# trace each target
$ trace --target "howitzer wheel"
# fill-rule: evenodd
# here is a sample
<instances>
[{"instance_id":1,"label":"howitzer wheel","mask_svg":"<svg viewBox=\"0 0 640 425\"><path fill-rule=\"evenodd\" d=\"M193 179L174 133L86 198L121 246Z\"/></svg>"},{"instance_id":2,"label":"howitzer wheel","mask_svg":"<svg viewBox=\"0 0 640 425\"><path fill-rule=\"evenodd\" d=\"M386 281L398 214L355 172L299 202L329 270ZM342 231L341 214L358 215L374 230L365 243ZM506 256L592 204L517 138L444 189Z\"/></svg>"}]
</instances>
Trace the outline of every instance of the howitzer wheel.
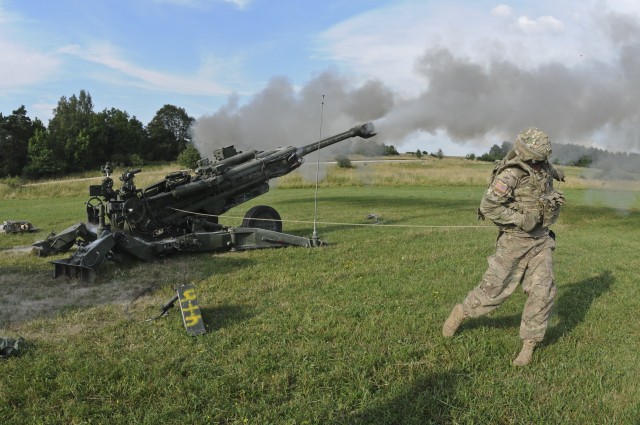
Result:
<instances>
[{"instance_id":1,"label":"howitzer wheel","mask_svg":"<svg viewBox=\"0 0 640 425\"><path fill-rule=\"evenodd\" d=\"M131 198L126 200L123 206L123 214L128 222L133 224L137 224L144 216L144 208L143 204L141 200L137 198Z\"/></svg>"},{"instance_id":2,"label":"howitzer wheel","mask_svg":"<svg viewBox=\"0 0 640 425\"><path fill-rule=\"evenodd\" d=\"M101 200L95 196L91 198L86 202L87 220L88 222L95 225L99 224L99 206L103 204Z\"/></svg>"},{"instance_id":3,"label":"howitzer wheel","mask_svg":"<svg viewBox=\"0 0 640 425\"><path fill-rule=\"evenodd\" d=\"M259 205L251 208L245 215L242 223L242 227L247 227L258 228L278 232L282 232L282 222L279 213L272 207L263 205Z\"/></svg>"}]
</instances>

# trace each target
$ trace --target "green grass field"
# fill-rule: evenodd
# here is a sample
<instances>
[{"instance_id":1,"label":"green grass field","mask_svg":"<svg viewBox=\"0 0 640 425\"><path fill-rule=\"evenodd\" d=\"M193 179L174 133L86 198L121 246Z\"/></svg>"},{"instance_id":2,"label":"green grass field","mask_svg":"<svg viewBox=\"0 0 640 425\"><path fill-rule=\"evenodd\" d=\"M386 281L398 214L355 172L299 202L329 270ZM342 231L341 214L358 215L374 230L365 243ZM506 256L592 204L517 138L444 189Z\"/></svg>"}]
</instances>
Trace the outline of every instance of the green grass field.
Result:
<instances>
[{"instance_id":1,"label":"green grass field","mask_svg":"<svg viewBox=\"0 0 640 425\"><path fill-rule=\"evenodd\" d=\"M181 255L150 264L104 265L95 284L52 279L52 266L45 260L14 249L82 220L87 182L0 188L0 220L26 219L42 229L38 234L0 235L0 337L24 337L28 343L20 356L0 360L0 419L6 424L161 424L490 424L637 424L640 417L639 327L635 320L640 307L637 255L640 250L640 191L627 183L603 182L582 177L580 169L568 169L569 181L561 185L568 202L558 223L555 272L558 289L555 311L545 342L536 351L531 366L515 369L510 363L520 348L518 330L524 295L519 291L492 315L466 322L453 340L441 337L441 325L451 309L478 282L493 251L497 230L489 223L476 221L475 214L491 165L455 161L359 166L354 170L329 169L318 198L318 233L330 245L320 248L291 248L236 253ZM273 205L283 216L285 231L309 237L312 230L314 185L293 174L279 181L269 193L228 213L220 222L238 226L245 211L255 204ZM194 283L208 333L195 337L186 335L178 309L155 321L147 322L183 283ZM381 217L378 225L366 217L371 213Z\"/></svg>"}]
</instances>

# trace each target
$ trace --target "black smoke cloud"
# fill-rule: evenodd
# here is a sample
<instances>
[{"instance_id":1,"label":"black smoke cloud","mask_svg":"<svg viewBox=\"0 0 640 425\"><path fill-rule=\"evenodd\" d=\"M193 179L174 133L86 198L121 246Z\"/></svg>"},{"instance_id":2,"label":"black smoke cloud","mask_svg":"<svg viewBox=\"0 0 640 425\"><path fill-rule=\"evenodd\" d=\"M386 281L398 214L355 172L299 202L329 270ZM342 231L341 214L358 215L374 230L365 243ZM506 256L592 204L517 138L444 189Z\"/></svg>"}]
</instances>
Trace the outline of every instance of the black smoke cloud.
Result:
<instances>
[{"instance_id":1,"label":"black smoke cloud","mask_svg":"<svg viewBox=\"0 0 640 425\"><path fill-rule=\"evenodd\" d=\"M211 147L232 144L261 149L310 143L318 138L320 131L320 117L323 116L322 134L327 135L342 131L359 122L374 121L378 132L377 142L401 146L404 140L420 132L444 134L456 143L483 140L487 146L514 138L518 131L529 126L539 127L549 134L553 142L589 145L595 143L614 151L640 151L640 77L640 25L637 18L609 13L601 17L594 31L600 31L610 45L613 59L603 60L592 57L586 52L571 52L582 59L567 60L568 65L559 62L527 67L506 60L492 59L481 63L458 55L444 47L431 47L416 62L415 69L424 79L424 87L416 87L416 96L411 98L402 97L378 80L360 85L334 71L323 72L298 91L288 79L281 77L273 78L264 90L241 107L237 96L230 97L227 104L212 115L199 118L194 128L195 141L202 153L207 155Z\"/></svg>"}]
</instances>

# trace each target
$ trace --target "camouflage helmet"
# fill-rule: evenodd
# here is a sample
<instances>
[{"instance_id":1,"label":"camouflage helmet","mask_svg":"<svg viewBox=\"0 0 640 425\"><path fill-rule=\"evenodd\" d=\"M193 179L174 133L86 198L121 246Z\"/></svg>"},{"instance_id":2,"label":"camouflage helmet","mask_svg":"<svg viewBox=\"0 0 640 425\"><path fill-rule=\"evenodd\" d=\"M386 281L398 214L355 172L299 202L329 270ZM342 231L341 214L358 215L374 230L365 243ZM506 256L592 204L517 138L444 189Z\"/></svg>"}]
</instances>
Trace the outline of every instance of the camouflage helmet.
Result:
<instances>
[{"instance_id":1,"label":"camouflage helmet","mask_svg":"<svg viewBox=\"0 0 640 425\"><path fill-rule=\"evenodd\" d=\"M548 160L552 152L551 146L548 135L542 131L536 128L527 128L519 133L515 142L515 150L517 154L523 161L527 161L531 160L540 162Z\"/></svg>"}]
</instances>

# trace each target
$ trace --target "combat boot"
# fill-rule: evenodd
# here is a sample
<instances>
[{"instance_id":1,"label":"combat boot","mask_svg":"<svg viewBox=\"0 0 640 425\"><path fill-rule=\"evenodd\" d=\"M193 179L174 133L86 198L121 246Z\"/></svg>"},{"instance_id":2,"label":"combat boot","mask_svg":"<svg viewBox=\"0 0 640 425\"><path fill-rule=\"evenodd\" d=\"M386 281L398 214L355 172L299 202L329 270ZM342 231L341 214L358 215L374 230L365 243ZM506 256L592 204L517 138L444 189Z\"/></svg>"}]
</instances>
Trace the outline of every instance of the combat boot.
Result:
<instances>
[{"instance_id":1,"label":"combat boot","mask_svg":"<svg viewBox=\"0 0 640 425\"><path fill-rule=\"evenodd\" d=\"M512 365L515 366L525 366L529 364L532 359L533 351L536 345L535 341L528 339L524 339L522 348L517 358L513 360Z\"/></svg>"},{"instance_id":2,"label":"combat boot","mask_svg":"<svg viewBox=\"0 0 640 425\"><path fill-rule=\"evenodd\" d=\"M443 336L448 337L453 337L459 327L467 316L462 304L457 304L452 310L449 316L446 320L444 324L442 332Z\"/></svg>"}]
</instances>

